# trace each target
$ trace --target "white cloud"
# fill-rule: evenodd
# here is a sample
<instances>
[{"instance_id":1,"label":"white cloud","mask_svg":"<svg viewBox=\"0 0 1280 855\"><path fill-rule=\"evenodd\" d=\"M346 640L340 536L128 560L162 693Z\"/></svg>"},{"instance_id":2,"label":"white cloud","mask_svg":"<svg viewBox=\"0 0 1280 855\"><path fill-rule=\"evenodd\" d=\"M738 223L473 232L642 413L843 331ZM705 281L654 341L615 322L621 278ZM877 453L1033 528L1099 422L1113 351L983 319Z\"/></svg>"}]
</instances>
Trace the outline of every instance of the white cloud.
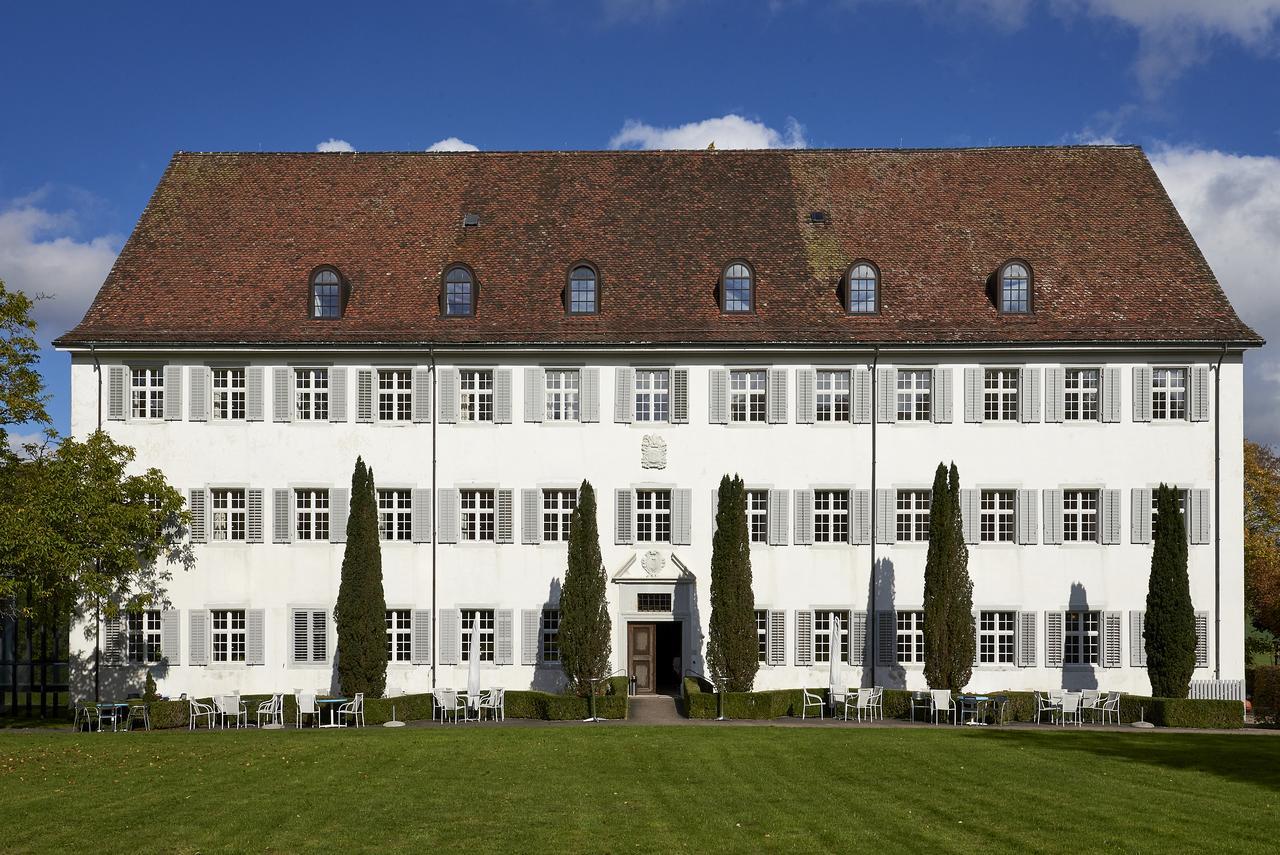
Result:
<instances>
[{"instance_id":1,"label":"white cloud","mask_svg":"<svg viewBox=\"0 0 1280 855\"><path fill-rule=\"evenodd\" d=\"M1272 343L1246 355L1246 434L1252 439L1280 446L1280 294L1275 271L1280 268L1280 157L1236 155L1219 151L1176 146L1155 152L1151 159L1156 170L1241 318Z\"/></svg>"},{"instance_id":2,"label":"white cloud","mask_svg":"<svg viewBox=\"0 0 1280 855\"><path fill-rule=\"evenodd\" d=\"M347 140L331 138L316 144L316 152L355 152L354 148Z\"/></svg>"},{"instance_id":3,"label":"white cloud","mask_svg":"<svg viewBox=\"0 0 1280 855\"><path fill-rule=\"evenodd\" d=\"M455 136L451 136L440 140L434 143L425 150L429 152L470 152L479 151L478 147L472 144L466 142Z\"/></svg>"},{"instance_id":4,"label":"white cloud","mask_svg":"<svg viewBox=\"0 0 1280 855\"><path fill-rule=\"evenodd\" d=\"M758 121L750 120L736 114L728 114L718 118L713 118L674 127L658 127L634 120L627 120L621 129L610 141L610 148L653 149L705 149L712 142L720 149L802 148L806 145L802 126L794 119L789 118L783 131L773 129Z\"/></svg>"}]
</instances>

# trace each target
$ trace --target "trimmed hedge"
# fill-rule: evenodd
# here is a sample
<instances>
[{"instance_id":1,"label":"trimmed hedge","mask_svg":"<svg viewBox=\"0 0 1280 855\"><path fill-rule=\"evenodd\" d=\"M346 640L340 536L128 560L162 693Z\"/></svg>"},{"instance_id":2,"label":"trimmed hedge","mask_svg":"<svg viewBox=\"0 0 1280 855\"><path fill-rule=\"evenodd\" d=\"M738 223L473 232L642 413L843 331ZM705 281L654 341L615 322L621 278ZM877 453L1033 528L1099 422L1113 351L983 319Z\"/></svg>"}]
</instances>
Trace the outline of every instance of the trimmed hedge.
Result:
<instances>
[{"instance_id":1,"label":"trimmed hedge","mask_svg":"<svg viewBox=\"0 0 1280 855\"><path fill-rule=\"evenodd\" d=\"M1257 666L1250 670L1253 677L1251 695L1255 719L1260 722L1268 722L1280 725L1280 666L1272 666Z\"/></svg>"}]
</instances>

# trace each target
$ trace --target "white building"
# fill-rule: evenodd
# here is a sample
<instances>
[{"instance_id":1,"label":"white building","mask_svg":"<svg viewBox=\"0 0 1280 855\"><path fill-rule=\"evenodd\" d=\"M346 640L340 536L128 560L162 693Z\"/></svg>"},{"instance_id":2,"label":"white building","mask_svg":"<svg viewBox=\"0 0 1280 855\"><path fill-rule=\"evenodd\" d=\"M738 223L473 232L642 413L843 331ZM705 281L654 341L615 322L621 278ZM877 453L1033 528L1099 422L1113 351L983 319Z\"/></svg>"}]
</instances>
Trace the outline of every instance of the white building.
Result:
<instances>
[{"instance_id":1,"label":"white building","mask_svg":"<svg viewBox=\"0 0 1280 855\"><path fill-rule=\"evenodd\" d=\"M569 512L584 477L596 487L616 664L648 691L673 686L677 671L704 671L714 494L722 474L740 472L748 484L761 655L758 689L825 684L833 649L877 684L922 688L921 611L930 484L938 461L959 465L979 636L973 688L1093 687L1148 692L1140 637L1151 550L1151 489L1163 482L1183 488L1200 639L1198 678L1242 678L1242 357L1261 340L1237 318L1139 149L1095 147L940 151L376 154L177 154L85 320L58 343L72 354L72 433L103 427L190 496L197 566L171 583L171 608L130 617L104 634L104 688L137 687L149 667L165 693L259 692L330 685L336 640L333 622L352 468L358 454L374 468L382 511L390 687L464 686L472 619L489 680L513 688L559 686L555 628ZM73 655L92 661L94 644L73 631Z\"/></svg>"}]
</instances>

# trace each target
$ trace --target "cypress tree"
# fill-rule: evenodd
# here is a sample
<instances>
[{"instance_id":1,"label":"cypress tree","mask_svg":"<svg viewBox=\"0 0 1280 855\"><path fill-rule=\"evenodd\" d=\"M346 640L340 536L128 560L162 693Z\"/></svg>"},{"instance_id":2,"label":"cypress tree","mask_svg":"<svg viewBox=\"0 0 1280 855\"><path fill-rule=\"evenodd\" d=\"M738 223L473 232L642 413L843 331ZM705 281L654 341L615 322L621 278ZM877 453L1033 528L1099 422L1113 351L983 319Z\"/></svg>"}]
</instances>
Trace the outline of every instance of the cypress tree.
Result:
<instances>
[{"instance_id":1,"label":"cypress tree","mask_svg":"<svg viewBox=\"0 0 1280 855\"><path fill-rule=\"evenodd\" d=\"M1178 508L1178 491L1161 483L1154 498L1157 517L1153 537L1154 541L1144 626L1147 666L1153 697L1186 698L1194 669L1197 642L1194 610L1189 588L1187 540L1183 516Z\"/></svg>"},{"instance_id":2,"label":"cypress tree","mask_svg":"<svg viewBox=\"0 0 1280 855\"><path fill-rule=\"evenodd\" d=\"M611 639L611 623L607 609L606 592L607 581L599 543L595 494L589 482L584 479L579 491L578 503L571 516L567 566L561 590L559 637L561 662L571 690L582 696L590 693L590 680L604 678L610 671Z\"/></svg>"},{"instance_id":3,"label":"cypress tree","mask_svg":"<svg viewBox=\"0 0 1280 855\"><path fill-rule=\"evenodd\" d=\"M347 540L342 566L340 587L334 615L338 633L337 666L339 685L343 693L350 695L360 691L371 697L382 697L385 692L386 678L386 609L382 575L377 508L373 472L358 457L353 475L347 529Z\"/></svg>"},{"instance_id":4,"label":"cypress tree","mask_svg":"<svg viewBox=\"0 0 1280 855\"><path fill-rule=\"evenodd\" d=\"M711 562L710 615L707 660L711 676L721 691L746 692L751 690L759 665L758 645L750 555L750 543L746 512L746 487L741 477L724 475L720 484Z\"/></svg>"},{"instance_id":5,"label":"cypress tree","mask_svg":"<svg viewBox=\"0 0 1280 855\"><path fill-rule=\"evenodd\" d=\"M964 540L959 494L959 470L953 462L949 472L941 462L937 468L931 495L929 544L926 562L924 594L924 619L925 677L930 688L962 690L971 677L974 654L974 623L972 613L972 584L967 567L968 552Z\"/></svg>"}]
</instances>

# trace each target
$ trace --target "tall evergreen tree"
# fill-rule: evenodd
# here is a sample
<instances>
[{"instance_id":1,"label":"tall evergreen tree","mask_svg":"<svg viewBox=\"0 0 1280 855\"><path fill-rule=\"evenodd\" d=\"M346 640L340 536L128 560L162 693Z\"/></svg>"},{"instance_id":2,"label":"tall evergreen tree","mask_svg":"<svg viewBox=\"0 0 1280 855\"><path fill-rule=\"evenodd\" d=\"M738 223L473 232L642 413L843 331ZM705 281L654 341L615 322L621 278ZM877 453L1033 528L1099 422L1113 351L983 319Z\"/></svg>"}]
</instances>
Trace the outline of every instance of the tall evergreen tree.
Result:
<instances>
[{"instance_id":1,"label":"tall evergreen tree","mask_svg":"<svg viewBox=\"0 0 1280 855\"><path fill-rule=\"evenodd\" d=\"M759 665L758 646L750 554L750 543L746 512L746 487L741 477L724 475L720 484L711 562L710 615L707 660L712 679L722 691L742 692L751 691Z\"/></svg>"},{"instance_id":2,"label":"tall evergreen tree","mask_svg":"<svg viewBox=\"0 0 1280 855\"><path fill-rule=\"evenodd\" d=\"M930 687L960 692L971 678L975 646L972 607L972 582L967 569L968 552L963 535L958 469L953 462L949 470L940 462L935 474L930 506L930 537L925 571L924 614L925 677Z\"/></svg>"},{"instance_id":3,"label":"tall evergreen tree","mask_svg":"<svg viewBox=\"0 0 1280 855\"><path fill-rule=\"evenodd\" d=\"M383 584L377 507L373 472L358 458L353 472L347 532L347 541L342 566L340 587L334 615L338 633L337 668L340 688L346 695L362 692L371 697L383 697L386 683L386 608Z\"/></svg>"},{"instance_id":4,"label":"tall evergreen tree","mask_svg":"<svg viewBox=\"0 0 1280 855\"><path fill-rule=\"evenodd\" d=\"M1195 665L1196 642L1195 615L1189 588L1187 539L1183 517L1178 506L1178 490L1163 484L1157 490L1155 498L1156 518L1152 559L1144 629L1147 666L1153 697L1186 698Z\"/></svg>"},{"instance_id":5,"label":"tall evergreen tree","mask_svg":"<svg viewBox=\"0 0 1280 855\"><path fill-rule=\"evenodd\" d=\"M571 517L567 567L561 590L559 637L561 662L571 690L584 696L590 692L591 680L605 677L610 671L611 639L611 623L607 608L606 591L607 581L599 543L595 494L589 482L584 479L579 491L578 503Z\"/></svg>"}]
</instances>

